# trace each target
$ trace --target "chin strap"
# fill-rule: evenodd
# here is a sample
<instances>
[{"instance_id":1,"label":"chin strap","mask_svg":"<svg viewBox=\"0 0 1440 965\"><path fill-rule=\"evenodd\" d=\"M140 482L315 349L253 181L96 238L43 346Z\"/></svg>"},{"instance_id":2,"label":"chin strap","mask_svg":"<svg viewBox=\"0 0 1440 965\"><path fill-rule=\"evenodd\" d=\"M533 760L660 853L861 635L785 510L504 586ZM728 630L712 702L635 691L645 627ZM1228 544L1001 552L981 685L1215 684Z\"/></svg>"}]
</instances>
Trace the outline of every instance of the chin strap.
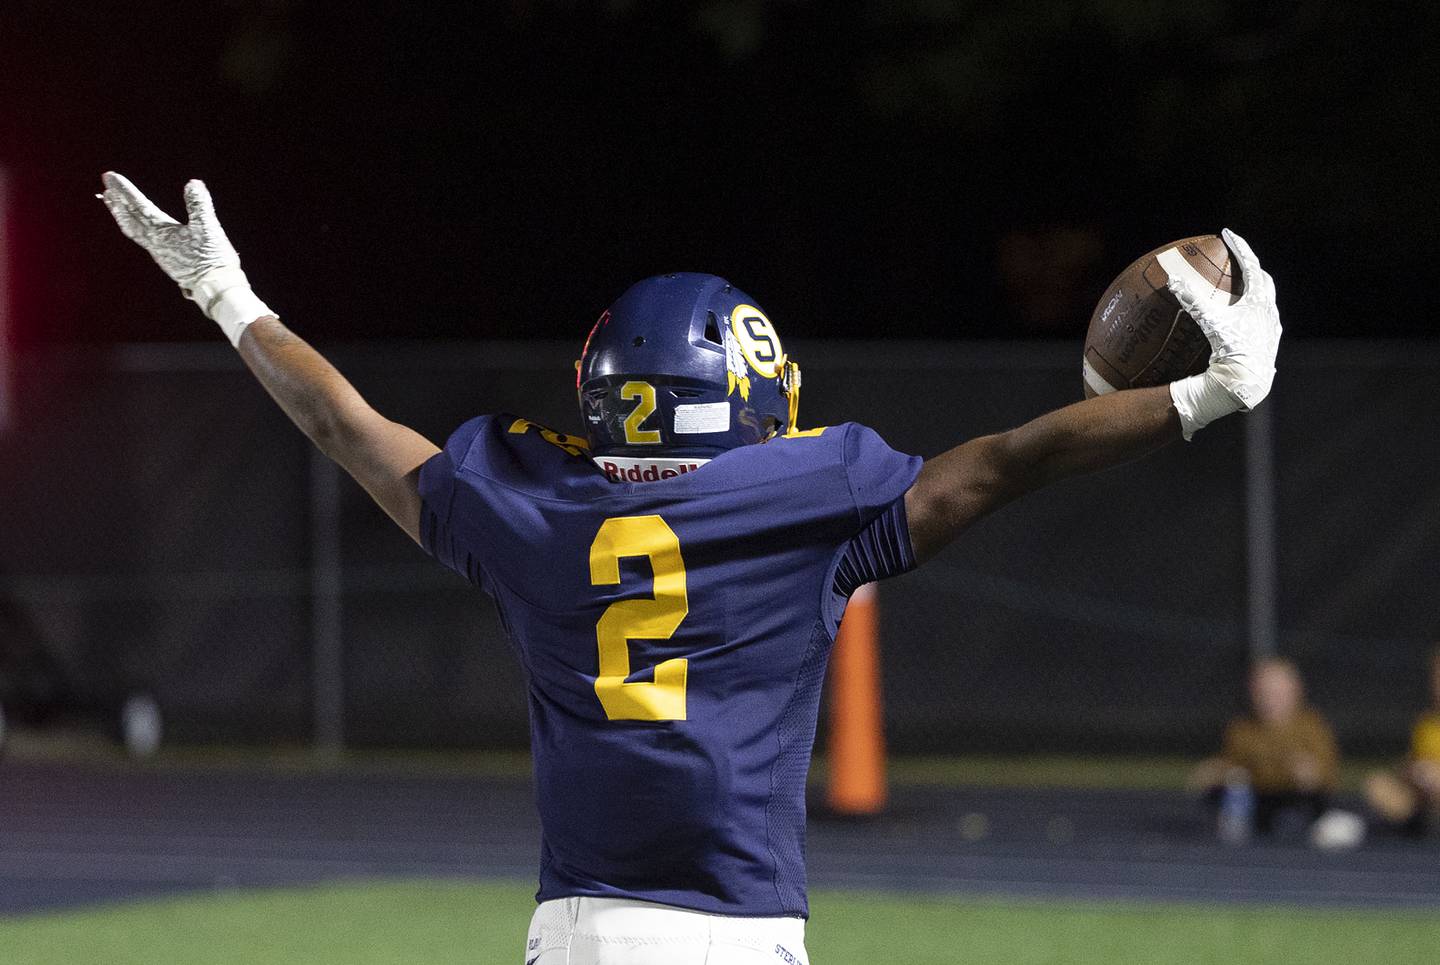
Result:
<instances>
[{"instance_id":1,"label":"chin strap","mask_svg":"<svg viewBox=\"0 0 1440 965\"><path fill-rule=\"evenodd\" d=\"M780 386L782 393L786 395L788 402L788 419L787 432L795 432L798 428L797 424L801 381L801 373L799 365L786 357L782 363Z\"/></svg>"}]
</instances>

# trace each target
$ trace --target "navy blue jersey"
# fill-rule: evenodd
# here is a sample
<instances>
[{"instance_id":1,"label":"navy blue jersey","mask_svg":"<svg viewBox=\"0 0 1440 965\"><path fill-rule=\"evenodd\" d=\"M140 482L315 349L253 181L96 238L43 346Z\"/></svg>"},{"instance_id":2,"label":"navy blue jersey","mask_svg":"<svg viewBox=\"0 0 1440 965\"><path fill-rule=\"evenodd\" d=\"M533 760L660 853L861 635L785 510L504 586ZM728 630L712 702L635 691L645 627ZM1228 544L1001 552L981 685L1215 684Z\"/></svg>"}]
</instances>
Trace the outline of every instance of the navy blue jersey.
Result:
<instances>
[{"instance_id":1,"label":"navy blue jersey","mask_svg":"<svg viewBox=\"0 0 1440 965\"><path fill-rule=\"evenodd\" d=\"M543 834L539 899L592 896L632 898L734 916L806 916L804 845L805 787L826 660L848 593L861 584L914 566L901 498L919 473L920 458L896 453L866 426L847 424L733 449L696 469L647 483L598 469L579 441L510 416L484 416L464 424L421 470L422 536L426 550L492 596L527 676L532 749Z\"/></svg>"}]
</instances>

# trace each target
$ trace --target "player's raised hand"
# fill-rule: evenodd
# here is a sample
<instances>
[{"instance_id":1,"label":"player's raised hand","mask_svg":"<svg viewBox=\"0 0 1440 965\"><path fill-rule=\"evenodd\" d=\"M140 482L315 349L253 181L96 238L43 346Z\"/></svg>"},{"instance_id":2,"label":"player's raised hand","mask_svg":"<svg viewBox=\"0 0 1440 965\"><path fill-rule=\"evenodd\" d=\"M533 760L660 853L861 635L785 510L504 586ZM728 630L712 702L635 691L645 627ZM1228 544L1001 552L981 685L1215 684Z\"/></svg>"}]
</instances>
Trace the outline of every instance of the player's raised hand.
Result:
<instances>
[{"instance_id":1,"label":"player's raised hand","mask_svg":"<svg viewBox=\"0 0 1440 965\"><path fill-rule=\"evenodd\" d=\"M99 195L125 235L145 249L181 290L218 324L236 346L245 326L259 317L275 314L255 296L241 267L239 256L216 217L211 197L202 180L190 180L184 188L187 223L181 224L160 209L126 178L114 171L102 174L104 192Z\"/></svg>"},{"instance_id":2,"label":"player's raised hand","mask_svg":"<svg viewBox=\"0 0 1440 965\"><path fill-rule=\"evenodd\" d=\"M1212 347L1210 366L1204 373L1171 384L1172 401L1179 415L1186 440L1202 426L1234 411L1250 411L1269 394L1275 374L1275 362L1282 330L1275 298L1275 284L1247 242L1228 228L1221 235L1238 262L1245 291L1234 305L1217 305L1194 290L1185 278L1171 274L1167 285L1181 306L1204 332Z\"/></svg>"}]
</instances>

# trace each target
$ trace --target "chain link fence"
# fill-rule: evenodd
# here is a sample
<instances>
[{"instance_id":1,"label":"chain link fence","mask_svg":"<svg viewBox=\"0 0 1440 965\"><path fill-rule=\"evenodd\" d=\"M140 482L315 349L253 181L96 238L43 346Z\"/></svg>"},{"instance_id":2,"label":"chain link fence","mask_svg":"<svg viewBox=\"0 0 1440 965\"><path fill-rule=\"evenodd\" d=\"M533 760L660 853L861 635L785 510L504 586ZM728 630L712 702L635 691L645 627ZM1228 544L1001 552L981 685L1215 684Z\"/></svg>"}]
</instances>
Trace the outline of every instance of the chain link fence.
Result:
<instances>
[{"instance_id":1,"label":"chain link fence","mask_svg":"<svg viewBox=\"0 0 1440 965\"><path fill-rule=\"evenodd\" d=\"M1440 631L1440 610L1428 593L1440 572L1440 347L1432 343L1295 342L1287 347L1262 442L1273 445L1273 514L1256 523L1248 420L1230 419L1134 465L1056 486L988 518L925 567L880 588L889 743L900 752L1000 750L1189 751L1209 748L1239 702L1257 614L1278 626L1275 647L1296 658L1348 751L1394 751L1424 698L1423 655ZM17 420L0 447L0 703L20 718L111 714L128 693L153 693L175 741L518 748L527 740L525 683L488 601L415 548L349 479L315 455L223 345L28 354L17 367ZM833 343L792 346L806 373L802 424L866 421L899 449L927 455L1078 398L1081 383L1072 344ZM380 410L439 440L478 412L508 411L574 430L572 344L501 344L349 346L330 354ZM1247 591L1247 565L1272 529L1276 590L1259 600Z\"/></svg>"}]
</instances>

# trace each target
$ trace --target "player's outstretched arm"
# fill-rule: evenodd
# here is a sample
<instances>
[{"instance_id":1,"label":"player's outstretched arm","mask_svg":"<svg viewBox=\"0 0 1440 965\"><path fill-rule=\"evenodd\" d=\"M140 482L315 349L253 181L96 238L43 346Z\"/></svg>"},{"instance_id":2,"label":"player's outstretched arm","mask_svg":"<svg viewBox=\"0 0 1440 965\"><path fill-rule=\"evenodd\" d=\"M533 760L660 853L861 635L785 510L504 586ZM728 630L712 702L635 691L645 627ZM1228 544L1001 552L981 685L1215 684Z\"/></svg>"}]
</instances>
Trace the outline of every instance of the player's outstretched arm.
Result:
<instances>
[{"instance_id":1,"label":"player's outstretched arm","mask_svg":"<svg viewBox=\"0 0 1440 965\"><path fill-rule=\"evenodd\" d=\"M981 517L1027 493L1059 480L1128 462L1178 438L1190 439L1195 431L1214 420L1236 411L1248 411L1265 398L1271 387L1281 331L1273 282L1247 244L1227 229L1223 236L1239 261L1246 292L1234 306L1209 307L1178 278L1169 280L1172 292L1212 343L1211 363L1204 373L1163 386L1115 392L1058 409L1008 432L976 438L926 462L906 497L906 508L913 547L919 559L927 559Z\"/></svg>"},{"instance_id":2,"label":"player's outstretched arm","mask_svg":"<svg viewBox=\"0 0 1440 965\"><path fill-rule=\"evenodd\" d=\"M906 496L906 510L913 548L922 561L944 547L975 521L1019 497L1058 480L1127 462L1181 437L1181 424L1166 386L1111 393L1067 406L1004 433L978 437L927 461Z\"/></svg>"},{"instance_id":3,"label":"player's outstretched arm","mask_svg":"<svg viewBox=\"0 0 1440 965\"><path fill-rule=\"evenodd\" d=\"M323 453L338 463L413 540L420 544L421 502L419 492L419 468L440 449L417 431L387 419L371 407L352 386L326 359L272 316L258 318L246 327L237 347L245 362L274 400Z\"/></svg>"},{"instance_id":4,"label":"player's outstretched arm","mask_svg":"<svg viewBox=\"0 0 1440 965\"><path fill-rule=\"evenodd\" d=\"M420 541L419 467L439 449L421 434L380 416L327 360L292 332L253 294L235 251L216 218L210 196L202 182L193 179L184 187L188 221L181 225L159 209L122 176L107 171L101 197L126 236L140 244L225 333L256 377L296 425L326 454L348 472L413 540Z\"/></svg>"}]
</instances>

